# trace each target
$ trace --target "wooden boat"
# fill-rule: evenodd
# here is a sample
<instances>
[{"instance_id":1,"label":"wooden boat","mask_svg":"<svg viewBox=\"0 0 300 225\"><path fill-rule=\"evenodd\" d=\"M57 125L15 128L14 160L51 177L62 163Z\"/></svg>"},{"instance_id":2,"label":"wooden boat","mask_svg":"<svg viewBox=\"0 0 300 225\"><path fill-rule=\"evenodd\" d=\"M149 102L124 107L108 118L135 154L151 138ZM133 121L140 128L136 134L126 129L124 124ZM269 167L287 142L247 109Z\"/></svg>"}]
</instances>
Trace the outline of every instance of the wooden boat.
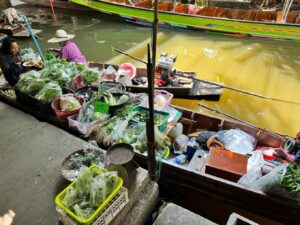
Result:
<instances>
[{"instance_id":1,"label":"wooden boat","mask_svg":"<svg viewBox=\"0 0 300 225\"><path fill-rule=\"evenodd\" d=\"M162 166L159 184L165 187L169 187L169 191L177 196L177 201L185 207L200 213L201 207L207 211L210 206L207 202L203 202L203 197L208 201L218 201L218 208L212 208L214 219L218 218L220 207L225 204L229 204L245 211L257 214L285 224L299 224L299 218L298 213L300 209L300 204L295 201L287 199L283 199L265 194L259 191L247 189L236 183L214 176L208 174L202 169L204 164L199 164L199 169L193 169L178 165L165 159ZM276 147L282 146L285 142L283 136L247 125L207 115L179 107L175 107L183 113L181 121L184 125L184 133L188 134L195 131L204 130L214 131L238 128L252 135L257 141L257 145ZM44 116L35 112L32 108L23 106L14 100L0 93L0 97L1 101L5 102L25 112L32 114L42 121L46 121L78 136L80 135L70 130L67 125L58 120L55 116ZM147 169L147 156L137 153L134 160ZM224 223L220 217L218 223Z\"/></svg>"},{"instance_id":2,"label":"wooden boat","mask_svg":"<svg viewBox=\"0 0 300 225\"><path fill-rule=\"evenodd\" d=\"M72 10L86 11L90 11L90 9L82 6L78 5L72 3L67 0L54 0L53 2L53 6L54 8L58 8ZM22 2L27 3L33 5L45 7L51 7L50 1L48 0L22 0Z\"/></svg>"},{"instance_id":3,"label":"wooden boat","mask_svg":"<svg viewBox=\"0 0 300 225\"><path fill-rule=\"evenodd\" d=\"M282 21L282 12L255 10L246 10L229 8L213 7L196 7L192 5L164 1L159 3L158 7L159 11L158 20L159 18L159 25L169 27L203 30L215 32L221 32L227 34L233 34L238 36L257 37L273 39L296 40L300 40L300 13L288 13L285 24ZM71 2L97 10L101 12L129 22L144 25L148 25L152 23L153 19L153 5L151 0L132 1L126 0L96 0L92 1L80 0L71 0Z\"/></svg>"},{"instance_id":4,"label":"wooden boat","mask_svg":"<svg viewBox=\"0 0 300 225\"><path fill-rule=\"evenodd\" d=\"M8 25L3 22L4 23L0 23L0 34L4 34L8 36L17 37L30 37L30 35L29 31L22 26L20 25L14 26ZM42 30L34 29L32 29L32 30L34 34L38 34L38 33L42 32Z\"/></svg>"},{"instance_id":5,"label":"wooden boat","mask_svg":"<svg viewBox=\"0 0 300 225\"><path fill-rule=\"evenodd\" d=\"M154 87L157 89L164 90L169 92L173 94L175 98L192 99L199 99L197 100L203 99L207 100L218 101L223 93L223 89L218 86L213 85L194 79L196 77L196 73L192 72L183 72L177 71L177 73L188 78L181 78L190 80L190 82L186 84L182 84L178 86ZM119 65L102 64L100 63L90 62L88 67L94 68L96 67L99 71L112 65L116 71L119 69ZM146 83L142 85L134 85L126 86L127 91L134 92L145 92L146 88L147 88ZM147 81L147 70L144 68L137 68L136 77Z\"/></svg>"}]
</instances>

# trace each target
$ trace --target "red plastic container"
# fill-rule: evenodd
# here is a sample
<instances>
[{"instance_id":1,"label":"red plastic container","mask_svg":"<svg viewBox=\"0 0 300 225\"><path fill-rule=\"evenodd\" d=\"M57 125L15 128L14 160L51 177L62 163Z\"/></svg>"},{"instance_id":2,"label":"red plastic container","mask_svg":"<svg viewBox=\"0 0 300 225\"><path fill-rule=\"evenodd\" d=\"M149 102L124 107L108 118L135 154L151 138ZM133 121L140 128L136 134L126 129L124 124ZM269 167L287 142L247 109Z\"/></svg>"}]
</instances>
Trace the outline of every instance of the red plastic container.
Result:
<instances>
[{"instance_id":1,"label":"red plastic container","mask_svg":"<svg viewBox=\"0 0 300 225\"><path fill-rule=\"evenodd\" d=\"M85 86L83 82L83 77L80 75L78 75L74 77L72 81L73 81L73 83L77 90L78 89L85 87Z\"/></svg>"},{"instance_id":2,"label":"red plastic container","mask_svg":"<svg viewBox=\"0 0 300 225\"><path fill-rule=\"evenodd\" d=\"M52 109L54 110L56 115L58 118L58 119L66 121L68 117L79 113L80 109L82 108L85 103L85 99L83 97L74 95L73 96L80 102L81 106L81 107L75 110L66 111L62 111L60 108L60 102L61 98L60 97L54 100L51 105Z\"/></svg>"}]
</instances>

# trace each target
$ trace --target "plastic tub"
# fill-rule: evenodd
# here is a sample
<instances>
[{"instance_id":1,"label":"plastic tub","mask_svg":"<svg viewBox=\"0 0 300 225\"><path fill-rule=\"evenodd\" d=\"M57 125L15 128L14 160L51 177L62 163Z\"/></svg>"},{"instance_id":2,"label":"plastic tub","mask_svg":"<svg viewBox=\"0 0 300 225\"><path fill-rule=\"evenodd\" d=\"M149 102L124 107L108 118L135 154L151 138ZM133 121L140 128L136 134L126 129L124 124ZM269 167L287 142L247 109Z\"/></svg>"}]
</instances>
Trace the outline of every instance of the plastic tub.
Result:
<instances>
[{"instance_id":1,"label":"plastic tub","mask_svg":"<svg viewBox=\"0 0 300 225\"><path fill-rule=\"evenodd\" d=\"M164 132L167 128L167 124L169 116L169 113L161 111L155 110L154 109L154 113L157 114L158 114L164 117L162 123L155 126L158 126L159 131ZM148 111L149 113L149 109L145 107L139 106L136 107L132 110L135 111ZM133 122L138 123L143 123L143 124L146 122L141 122L137 120L138 119L134 117L130 120Z\"/></svg>"},{"instance_id":2,"label":"plastic tub","mask_svg":"<svg viewBox=\"0 0 300 225\"><path fill-rule=\"evenodd\" d=\"M103 121L107 119L109 117L108 115L104 116L103 117L99 119L86 124L81 123L76 120L78 115L78 114L67 117L69 118L68 119L68 124L70 128L75 130L84 135L88 134L90 130L94 125L98 124Z\"/></svg>"},{"instance_id":3,"label":"plastic tub","mask_svg":"<svg viewBox=\"0 0 300 225\"><path fill-rule=\"evenodd\" d=\"M74 96L80 102L81 106L80 108L73 110L66 111L62 111L60 108L60 102L61 98L59 97L52 102L51 106L55 113L58 118L58 119L63 120L67 120L68 117L79 113L80 110L85 103L85 99L81 96L72 95L72 94L70 95Z\"/></svg>"},{"instance_id":4,"label":"plastic tub","mask_svg":"<svg viewBox=\"0 0 300 225\"><path fill-rule=\"evenodd\" d=\"M77 221L82 224L88 225L92 223L96 218L105 208L119 191L123 185L123 181L119 176L117 186L113 191L107 198L88 219L82 219L80 218L74 213L66 207L65 206L62 201L67 192L69 188L75 186L76 184L77 179L73 182L66 188L60 193L56 196L55 201L56 205L66 212L68 215ZM89 170L99 174L108 171L103 168L99 166L94 165L90 167L89 166Z\"/></svg>"},{"instance_id":5,"label":"plastic tub","mask_svg":"<svg viewBox=\"0 0 300 225\"><path fill-rule=\"evenodd\" d=\"M155 96L154 99L155 101L155 97L160 95L166 98L166 100L165 104L158 106L159 105L154 105L155 109L159 110L163 110L170 105L173 97L173 94L170 93L166 91L162 90L156 90L155 88L154 93ZM141 106L146 107L148 108L149 106L149 102L148 95L140 105Z\"/></svg>"}]
</instances>

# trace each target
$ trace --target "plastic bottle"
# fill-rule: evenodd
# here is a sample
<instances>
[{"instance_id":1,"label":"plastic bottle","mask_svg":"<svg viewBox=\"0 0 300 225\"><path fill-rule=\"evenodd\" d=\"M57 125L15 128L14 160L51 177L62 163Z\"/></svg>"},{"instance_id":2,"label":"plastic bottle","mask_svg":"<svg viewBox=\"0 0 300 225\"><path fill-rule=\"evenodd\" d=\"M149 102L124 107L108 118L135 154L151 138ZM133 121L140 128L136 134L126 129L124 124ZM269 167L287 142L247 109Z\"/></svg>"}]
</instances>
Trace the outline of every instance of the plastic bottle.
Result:
<instances>
[{"instance_id":1,"label":"plastic bottle","mask_svg":"<svg viewBox=\"0 0 300 225\"><path fill-rule=\"evenodd\" d=\"M177 156L175 159L175 163L182 165L182 164L186 163L187 159L186 155L180 154L182 155Z\"/></svg>"}]
</instances>

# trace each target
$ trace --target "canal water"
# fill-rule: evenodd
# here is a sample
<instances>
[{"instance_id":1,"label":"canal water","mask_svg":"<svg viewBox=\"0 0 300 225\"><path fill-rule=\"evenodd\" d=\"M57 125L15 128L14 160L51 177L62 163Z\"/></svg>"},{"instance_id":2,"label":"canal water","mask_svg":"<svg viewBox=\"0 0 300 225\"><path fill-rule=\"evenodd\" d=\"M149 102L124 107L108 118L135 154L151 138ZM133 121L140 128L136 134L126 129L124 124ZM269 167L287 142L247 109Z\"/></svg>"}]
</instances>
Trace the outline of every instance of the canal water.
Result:
<instances>
[{"instance_id":1,"label":"canal water","mask_svg":"<svg viewBox=\"0 0 300 225\"><path fill-rule=\"evenodd\" d=\"M199 77L211 81L222 82L227 85L279 99L300 102L298 92L300 85L300 44L295 42L271 41L238 38L193 31L165 29L158 29L165 41L160 41L158 47L158 55L162 52L177 54L176 67L181 70L196 71ZM149 28L121 22L95 12L80 12L68 10L55 10L56 20L54 19L50 9L30 6L22 6L20 10L36 17L32 24L33 28L42 29L40 44L43 51L50 47L59 47L54 44L48 44L47 39L51 38L57 29L64 29L68 32L76 35L75 41L90 61L105 62L113 57L112 47L127 50L134 47L138 49L135 56L145 58L146 45L139 46L150 37L151 32ZM294 136L300 129L300 122L298 118L300 114L300 106L254 97L228 90L225 90L219 102L210 102L202 101L203 103L263 128ZM207 113L211 113L198 107L198 101L174 100L173 103ZM24 39L20 41L21 45L34 47L30 39ZM127 57L123 61L131 61Z\"/></svg>"}]
</instances>

